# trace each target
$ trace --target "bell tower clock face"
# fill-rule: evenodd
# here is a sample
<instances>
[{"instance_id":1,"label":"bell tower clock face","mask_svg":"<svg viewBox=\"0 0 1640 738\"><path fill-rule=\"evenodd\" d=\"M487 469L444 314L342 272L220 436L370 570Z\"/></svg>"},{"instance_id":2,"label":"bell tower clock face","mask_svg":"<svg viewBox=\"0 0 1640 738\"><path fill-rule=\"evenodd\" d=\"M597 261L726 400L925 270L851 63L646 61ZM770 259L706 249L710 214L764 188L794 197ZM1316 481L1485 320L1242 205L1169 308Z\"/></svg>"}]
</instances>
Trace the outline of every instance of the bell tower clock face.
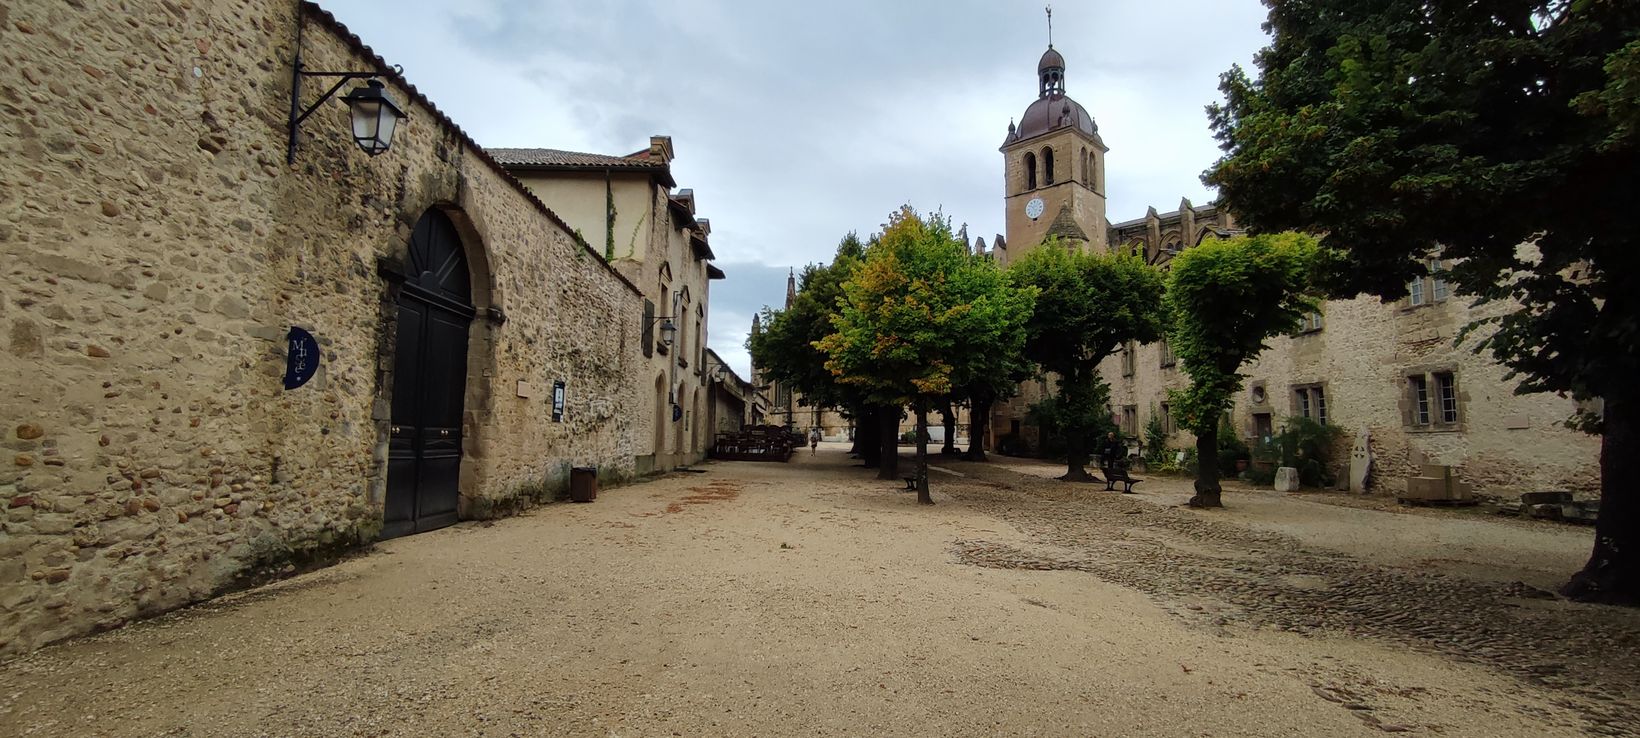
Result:
<instances>
[{"instance_id":1,"label":"bell tower clock face","mask_svg":"<svg viewBox=\"0 0 1640 738\"><path fill-rule=\"evenodd\" d=\"M1033 220L1038 219L1044 211L1044 203L1041 198L1037 197L1028 201L1025 207L1025 214Z\"/></svg>"}]
</instances>

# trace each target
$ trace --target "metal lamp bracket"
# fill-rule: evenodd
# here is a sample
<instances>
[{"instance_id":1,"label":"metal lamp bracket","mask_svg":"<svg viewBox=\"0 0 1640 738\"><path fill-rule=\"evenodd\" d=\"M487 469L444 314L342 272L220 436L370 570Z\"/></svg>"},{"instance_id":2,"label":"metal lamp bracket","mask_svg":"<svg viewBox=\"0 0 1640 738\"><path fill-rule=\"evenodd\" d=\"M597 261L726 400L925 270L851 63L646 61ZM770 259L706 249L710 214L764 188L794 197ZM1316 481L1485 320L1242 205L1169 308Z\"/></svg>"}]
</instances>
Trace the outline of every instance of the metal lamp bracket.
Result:
<instances>
[{"instance_id":1,"label":"metal lamp bracket","mask_svg":"<svg viewBox=\"0 0 1640 738\"><path fill-rule=\"evenodd\" d=\"M293 65L292 90L289 123L289 136L287 156L287 164L294 163L299 140L299 126L321 105L332 97L350 80L375 78L382 75L377 71L307 71L299 50ZM304 77L335 78L336 82L317 100L305 108L301 106L301 84ZM401 77L403 73L402 65L393 65L392 70Z\"/></svg>"}]
</instances>

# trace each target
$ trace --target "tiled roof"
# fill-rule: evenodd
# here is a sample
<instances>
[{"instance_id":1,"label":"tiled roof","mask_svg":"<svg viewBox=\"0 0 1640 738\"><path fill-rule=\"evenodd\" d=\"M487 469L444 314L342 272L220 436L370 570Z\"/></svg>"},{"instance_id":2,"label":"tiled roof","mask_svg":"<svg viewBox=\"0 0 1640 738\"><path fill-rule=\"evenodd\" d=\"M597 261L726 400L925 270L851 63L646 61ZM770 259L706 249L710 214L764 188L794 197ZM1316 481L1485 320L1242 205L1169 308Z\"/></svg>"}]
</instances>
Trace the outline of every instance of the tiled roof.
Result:
<instances>
[{"instance_id":1,"label":"tiled roof","mask_svg":"<svg viewBox=\"0 0 1640 738\"><path fill-rule=\"evenodd\" d=\"M487 148L487 152L500 163L507 166L557 166L580 167L612 167L642 169L664 169L665 165L657 161L631 156L613 156L545 148Z\"/></svg>"},{"instance_id":2,"label":"tiled roof","mask_svg":"<svg viewBox=\"0 0 1640 738\"><path fill-rule=\"evenodd\" d=\"M462 144L540 212L545 217L558 226L566 233L574 233L574 229L548 207L480 146L461 128L394 68L330 13L313 2L304 0L298 6L298 14L306 14L341 38L352 51L363 57L379 71L380 76L399 86L408 94L412 102L428 110L439 124L456 135ZM641 296L642 291L612 266L602 255L585 244L581 244L582 249L603 265L607 272L626 285L635 293Z\"/></svg>"}]
</instances>

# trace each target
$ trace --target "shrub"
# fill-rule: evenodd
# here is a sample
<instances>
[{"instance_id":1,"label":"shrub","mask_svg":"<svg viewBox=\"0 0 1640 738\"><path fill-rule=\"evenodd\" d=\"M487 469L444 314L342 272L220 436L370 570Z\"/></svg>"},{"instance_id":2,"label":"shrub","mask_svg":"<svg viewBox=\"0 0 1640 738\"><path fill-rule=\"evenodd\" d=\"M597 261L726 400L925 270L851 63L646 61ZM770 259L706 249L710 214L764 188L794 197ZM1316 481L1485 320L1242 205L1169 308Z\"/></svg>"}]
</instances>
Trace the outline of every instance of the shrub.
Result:
<instances>
[{"instance_id":1,"label":"shrub","mask_svg":"<svg viewBox=\"0 0 1640 738\"><path fill-rule=\"evenodd\" d=\"M1143 457L1147 468L1158 468L1169 461L1169 453L1166 445L1168 437L1165 431L1164 422L1155 405L1151 405L1150 419L1147 423L1144 432L1144 452Z\"/></svg>"}]
</instances>

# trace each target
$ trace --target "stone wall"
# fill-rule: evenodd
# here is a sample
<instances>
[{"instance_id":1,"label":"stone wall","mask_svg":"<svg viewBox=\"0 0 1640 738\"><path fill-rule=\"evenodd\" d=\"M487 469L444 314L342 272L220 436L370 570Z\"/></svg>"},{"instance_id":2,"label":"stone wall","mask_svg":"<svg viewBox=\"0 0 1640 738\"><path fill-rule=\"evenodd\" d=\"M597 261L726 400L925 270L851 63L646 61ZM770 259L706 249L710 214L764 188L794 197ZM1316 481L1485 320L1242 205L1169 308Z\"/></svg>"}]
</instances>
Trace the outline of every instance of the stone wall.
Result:
<instances>
[{"instance_id":1,"label":"stone wall","mask_svg":"<svg viewBox=\"0 0 1640 738\"><path fill-rule=\"evenodd\" d=\"M1416 473L1423 462L1449 465L1478 491L1506 495L1542 489L1596 490L1599 483L1599 439L1561 426L1576 408L1573 400L1545 394L1516 395L1503 367L1474 351L1474 339L1455 345L1456 333L1469 321L1511 308L1503 303L1476 310L1460 298L1417 307L1365 297L1326 302L1320 331L1272 339L1258 359L1243 368L1245 387L1236 397L1232 424L1249 442L1255 438L1255 414L1270 414L1274 431L1297 410L1294 387L1320 384L1327 402L1327 421L1344 429L1348 440L1364 427L1370 432L1375 460L1373 489L1390 492L1403 491L1405 478ZM1126 404L1137 408L1139 432L1166 399L1166 390L1187 387L1189 379L1180 366L1161 368L1159 343L1137 347L1134 376L1122 377L1120 356L1110 357L1100 369L1112 386L1112 408L1118 416ZM1461 422L1449 427L1418 427L1411 422L1407 373L1450 370L1456 376ZM1169 441L1174 449L1193 445L1193 435L1180 430ZM1262 390L1262 402L1256 401L1255 387ZM1340 453L1338 464L1347 463L1347 454Z\"/></svg>"},{"instance_id":2,"label":"stone wall","mask_svg":"<svg viewBox=\"0 0 1640 738\"><path fill-rule=\"evenodd\" d=\"M89 0L0 8L0 247L6 256L0 314L5 333L0 371L12 378L0 399L4 431L0 500L0 656L156 613L374 538L381 525L395 330L393 270L402 268L410 228L429 207L449 212L464 237L479 316L471 328L460 491L463 517L499 515L561 488L570 464L596 464L610 481L629 475L646 423L632 409L640 387L641 296L593 252L579 247L560 220L486 159L468 138L395 75L382 78L410 116L388 152L367 158L348 137L346 105L331 100L306 122L295 165L285 164L285 133L298 5L286 0L205 0L135 4ZM321 11L309 10L302 26L304 56L313 69L365 69L381 65ZM285 331L295 324L318 336L324 359L312 383L289 393L281 388ZM551 421L551 383L566 380L569 402L564 422ZM328 83L309 80L303 101L315 99Z\"/></svg>"}]
</instances>

